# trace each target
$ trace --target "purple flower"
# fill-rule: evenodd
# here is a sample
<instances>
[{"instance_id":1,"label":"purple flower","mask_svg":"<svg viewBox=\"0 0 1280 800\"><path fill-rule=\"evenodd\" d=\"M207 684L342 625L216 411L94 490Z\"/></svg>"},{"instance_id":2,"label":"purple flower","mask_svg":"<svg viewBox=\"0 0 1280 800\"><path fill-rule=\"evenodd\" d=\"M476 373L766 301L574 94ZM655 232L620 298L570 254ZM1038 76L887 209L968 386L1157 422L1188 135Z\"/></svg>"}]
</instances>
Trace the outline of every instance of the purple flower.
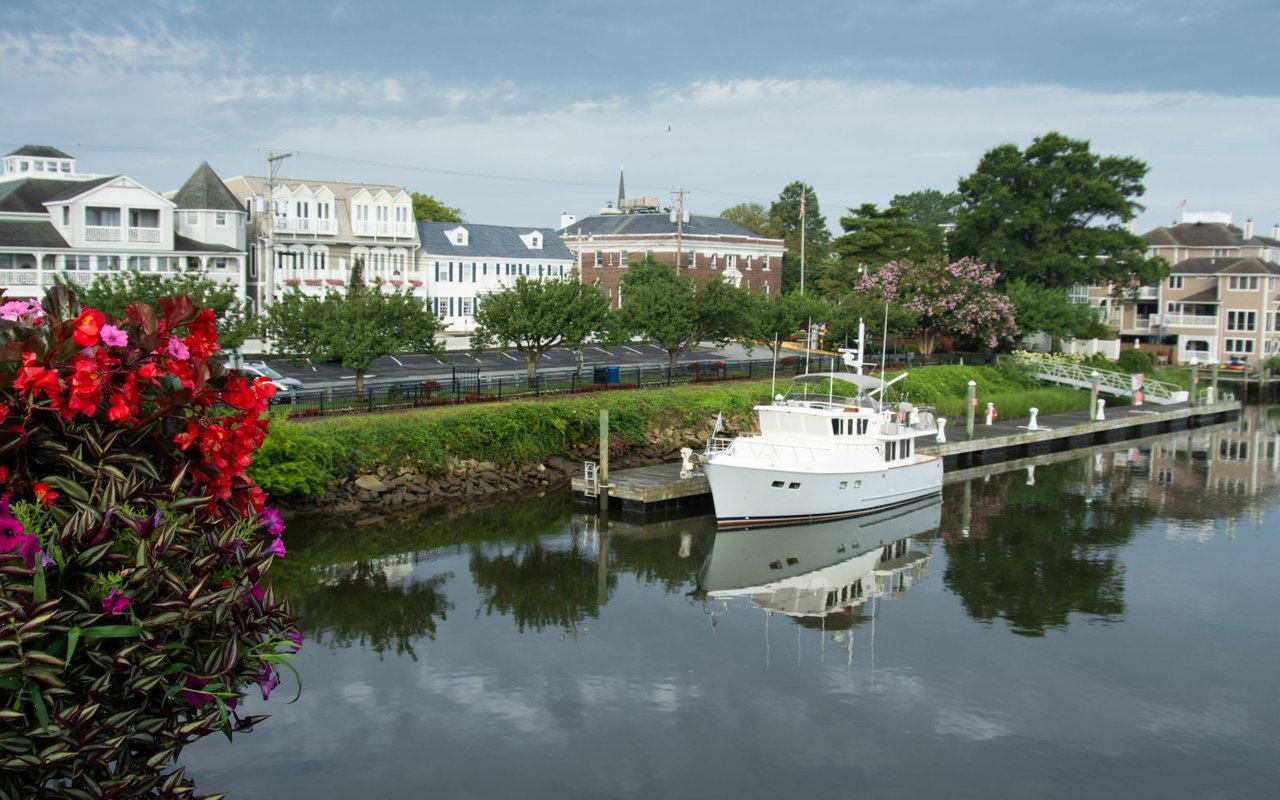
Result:
<instances>
[{"instance_id":1,"label":"purple flower","mask_svg":"<svg viewBox=\"0 0 1280 800\"><path fill-rule=\"evenodd\" d=\"M300 631L286 631L286 637L292 642L295 651L300 650L303 644L303 636Z\"/></svg>"},{"instance_id":2,"label":"purple flower","mask_svg":"<svg viewBox=\"0 0 1280 800\"><path fill-rule=\"evenodd\" d=\"M269 700L270 693L279 686L280 680L278 672L274 671L270 665L266 665L262 674L255 679L262 693L262 699L265 701Z\"/></svg>"},{"instance_id":3,"label":"purple flower","mask_svg":"<svg viewBox=\"0 0 1280 800\"><path fill-rule=\"evenodd\" d=\"M125 331L115 326L109 324L103 326L100 330L100 335L102 342L108 346L127 346L128 342L128 336Z\"/></svg>"},{"instance_id":4,"label":"purple flower","mask_svg":"<svg viewBox=\"0 0 1280 800\"><path fill-rule=\"evenodd\" d=\"M119 614L124 612L129 606L131 601L127 596L120 592L118 587L113 586L109 594L103 599L102 604L105 611L112 614Z\"/></svg>"},{"instance_id":5,"label":"purple flower","mask_svg":"<svg viewBox=\"0 0 1280 800\"><path fill-rule=\"evenodd\" d=\"M264 507L260 514L260 519L270 533L274 536L280 537L285 529L285 524L282 519L278 510L273 507Z\"/></svg>"},{"instance_id":6,"label":"purple flower","mask_svg":"<svg viewBox=\"0 0 1280 800\"><path fill-rule=\"evenodd\" d=\"M37 556L44 554L39 545L39 539L34 535L26 534L21 545L21 552L24 562L24 566L28 569L33 569L35 565Z\"/></svg>"},{"instance_id":7,"label":"purple flower","mask_svg":"<svg viewBox=\"0 0 1280 800\"><path fill-rule=\"evenodd\" d=\"M178 337L171 337L168 342L167 351L170 356L181 360L185 360L189 358L189 351L186 345Z\"/></svg>"},{"instance_id":8,"label":"purple flower","mask_svg":"<svg viewBox=\"0 0 1280 800\"><path fill-rule=\"evenodd\" d=\"M209 680L192 675L187 675L185 682L185 688L181 693L189 706L193 708L196 708L214 699L210 694L200 691L191 691L194 690L201 690L208 684Z\"/></svg>"},{"instance_id":9,"label":"purple flower","mask_svg":"<svg viewBox=\"0 0 1280 800\"><path fill-rule=\"evenodd\" d=\"M271 552L278 557L284 557L286 554L286 550L281 538L274 538L272 541Z\"/></svg>"},{"instance_id":10,"label":"purple flower","mask_svg":"<svg viewBox=\"0 0 1280 800\"><path fill-rule=\"evenodd\" d=\"M0 552L10 552L22 545L26 537L24 525L20 521L13 517L9 507L10 496L6 494L0 497Z\"/></svg>"},{"instance_id":11,"label":"purple flower","mask_svg":"<svg viewBox=\"0 0 1280 800\"><path fill-rule=\"evenodd\" d=\"M49 556L45 551L41 550L40 553L41 563L42 567L48 567L53 565L56 563L54 559Z\"/></svg>"},{"instance_id":12,"label":"purple flower","mask_svg":"<svg viewBox=\"0 0 1280 800\"><path fill-rule=\"evenodd\" d=\"M244 597L242 602L246 605L250 603L250 599L251 597L260 604L262 603L264 596L264 591L259 583L255 583L250 589L248 595Z\"/></svg>"}]
</instances>

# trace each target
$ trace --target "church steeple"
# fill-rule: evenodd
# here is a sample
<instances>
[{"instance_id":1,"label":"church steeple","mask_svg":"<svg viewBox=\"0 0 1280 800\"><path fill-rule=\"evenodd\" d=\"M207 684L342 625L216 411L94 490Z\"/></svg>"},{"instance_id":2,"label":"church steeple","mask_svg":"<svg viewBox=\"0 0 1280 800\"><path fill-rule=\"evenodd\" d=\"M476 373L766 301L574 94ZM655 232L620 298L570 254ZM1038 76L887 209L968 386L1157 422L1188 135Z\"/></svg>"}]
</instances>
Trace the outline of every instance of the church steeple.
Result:
<instances>
[{"instance_id":1,"label":"church steeple","mask_svg":"<svg viewBox=\"0 0 1280 800\"><path fill-rule=\"evenodd\" d=\"M620 173L619 182L617 203L615 207L621 209L623 205L623 201L625 198L625 190L623 169L623 165L620 165Z\"/></svg>"}]
</instances>

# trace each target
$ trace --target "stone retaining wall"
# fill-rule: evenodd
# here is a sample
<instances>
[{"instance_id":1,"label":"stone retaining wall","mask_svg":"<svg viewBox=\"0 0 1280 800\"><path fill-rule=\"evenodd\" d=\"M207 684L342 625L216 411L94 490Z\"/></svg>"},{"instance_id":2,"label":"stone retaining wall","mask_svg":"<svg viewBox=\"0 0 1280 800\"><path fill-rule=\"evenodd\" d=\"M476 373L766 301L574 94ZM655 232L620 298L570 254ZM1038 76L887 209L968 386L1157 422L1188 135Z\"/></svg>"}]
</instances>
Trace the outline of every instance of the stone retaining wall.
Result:
<instances>
[{"instance_id":1,"label":"stone retaining wall","mask_svg":"<svg viewBox=\"0 0 1280 800\"><path fill-rule=\"evenodd\" d=\"M513 491L541 492L568 485L571 479L582 475L585 460L598 461L598 444L581 444L562 456L551 457L542 463L501 465L469 459L453 460L444 475L428 475L404 469L394 472L383 470L370 474L351 475L330 486L315 508L305 510L344 514L364 514L395 510L421 505L435 505L461 498L487 498ZM686 446L700 451L711 433L710 429L669 428L652 432L643 446L628 446L615 436L610 446L610 469L620 469L670 462L680 458L680 449ZM745 418L726 419L726 430L737 430L746 422Z\"/></svg>"}]
</instances>

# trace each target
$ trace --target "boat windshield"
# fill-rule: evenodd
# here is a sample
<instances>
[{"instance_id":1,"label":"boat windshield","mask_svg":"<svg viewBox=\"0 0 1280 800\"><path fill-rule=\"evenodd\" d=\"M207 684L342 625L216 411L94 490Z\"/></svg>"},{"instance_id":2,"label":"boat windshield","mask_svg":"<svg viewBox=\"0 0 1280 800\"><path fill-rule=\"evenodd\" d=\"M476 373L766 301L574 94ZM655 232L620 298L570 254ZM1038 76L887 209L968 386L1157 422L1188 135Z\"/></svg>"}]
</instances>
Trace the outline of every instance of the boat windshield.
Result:
<instances>
[{"instance_id":1,"label":"boat windshield","mask_svg":"<svg viewBox=\"0 0 1280 800\"><path fill-rule=\"evenodd\" d=\"M879 410L881 405L879 396L883 389L884 383L877 377L847 373L809 373L796 376L786 394L786 399L810 402L828 402L832 404Z\"/></svg>"}]
</instances>

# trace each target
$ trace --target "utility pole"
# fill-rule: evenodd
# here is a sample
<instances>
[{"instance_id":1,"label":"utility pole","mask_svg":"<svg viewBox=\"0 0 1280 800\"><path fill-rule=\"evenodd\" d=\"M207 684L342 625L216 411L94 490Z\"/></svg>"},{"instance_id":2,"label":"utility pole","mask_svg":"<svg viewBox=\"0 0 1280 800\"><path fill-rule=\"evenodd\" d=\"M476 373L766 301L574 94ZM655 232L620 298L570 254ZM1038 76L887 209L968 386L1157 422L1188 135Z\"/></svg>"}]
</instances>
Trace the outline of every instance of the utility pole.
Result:
<instances>
[{"instance_id":1,"label":"utility pole","mask_svg":"<svg viewBox=\"0 0 1280 800\"><path fill-rule=\"evenodd\" d=\"M275 153L270 151L267 157L268 171L267 222L266 251L260 279L265 284L260 289L259 312L264 311L266 306L273 303L275 282L274 223L274 195L275 177L281 161L296 154L292 152Z\"/></svg>"},{"instance_id":2,"label":"utility pole","mask_svg":"<svg viewBox=\"0 0 1280 800\"><path fill-rule=\"evenodd\" d=\"M677 243L676 268L677 275L683 266L682 245L684 205L685 189L682 188L675 191L678 197L677 218Z\"/></svg>"}]
</instances>

